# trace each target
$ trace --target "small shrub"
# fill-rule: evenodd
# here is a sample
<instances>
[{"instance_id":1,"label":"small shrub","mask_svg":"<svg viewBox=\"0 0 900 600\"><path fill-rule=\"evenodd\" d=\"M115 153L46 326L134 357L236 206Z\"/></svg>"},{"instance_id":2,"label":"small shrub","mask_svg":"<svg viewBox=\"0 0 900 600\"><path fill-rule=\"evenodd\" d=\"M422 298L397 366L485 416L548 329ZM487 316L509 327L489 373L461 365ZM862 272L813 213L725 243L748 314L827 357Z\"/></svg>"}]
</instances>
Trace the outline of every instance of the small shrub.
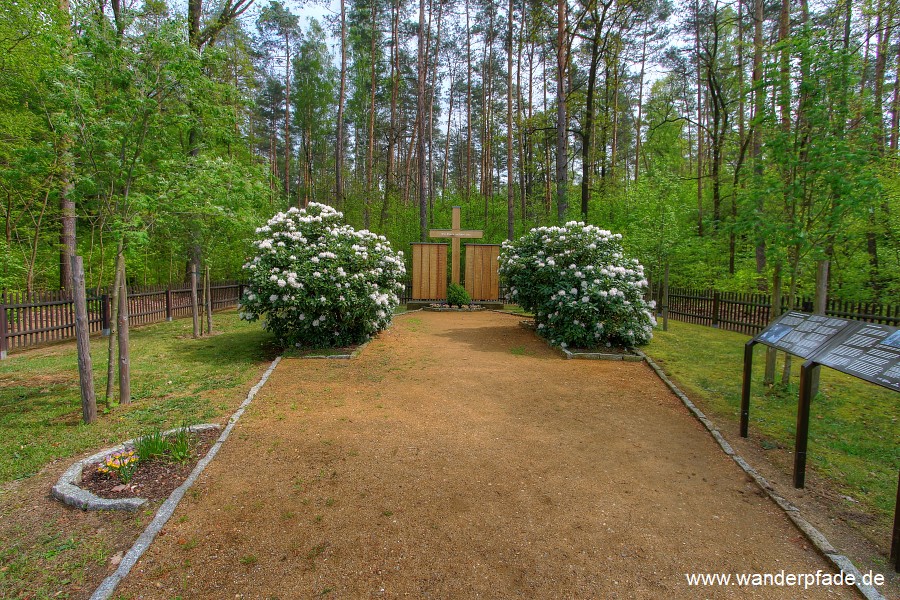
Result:
<instances>
[{"instance_id":1,"label":"small shrub","mask_svg":"<svg viewBox=\"0 0 900 600\"><path fill-rule=\"evenodd\" d=\"M572 221L561 227L539 227L514 242L504 242L500 258L500 272L510 287L510 297L523 308L534 313L539 334L558 345L592 349L602 345L632 346L643 345L650 341L655 320L651 312L652 304L644 301L642 292L647 285L642 266L635 260L624 257L619 235L594 226Z\"/></svg>"},{"instance_id":2,"label":"small shrub","mask_svg":"<svg viewBox=\"0 0 900 600\"><path fill-rule=\"evenodd\" d=\"M326 205L311 202L305 209L292 208L276 215L256 232L264 236L254 243L258 250L257 255L244 266L248 274L249 284L241 303L241 318L252 322L263 317L265 326L283 346L338 347L365 341L390 323L403 287L401 280L405 273L402 252L394 252L385 238L365 230L357 231L343 223L343 214Z\"/></svg>"},{"instance_id":3,"label":"small shrub","mask_svg":"<svg viewBox=\"0 0 900 600\"><path fill-rule=\"evenodd\" d=\"M453 283L448 286L447 291L447 302L451 307L455 305L461 308L465 305L469 305L471 302L471 298L463 286L459 284Z\"/></svg>"}]
</instances>

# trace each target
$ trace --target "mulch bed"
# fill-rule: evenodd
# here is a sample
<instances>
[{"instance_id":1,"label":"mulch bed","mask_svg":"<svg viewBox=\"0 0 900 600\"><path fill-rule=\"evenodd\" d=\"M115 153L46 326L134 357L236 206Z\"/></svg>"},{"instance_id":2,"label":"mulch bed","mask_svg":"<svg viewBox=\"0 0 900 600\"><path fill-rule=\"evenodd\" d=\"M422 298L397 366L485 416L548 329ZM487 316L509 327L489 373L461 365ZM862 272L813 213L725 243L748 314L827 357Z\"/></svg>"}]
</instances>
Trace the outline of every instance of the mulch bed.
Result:
<instances>
[{"instance_id":1,"label":"mulch bed","mask_svg":"<svg viewBox=\"0 0 900 600\"><path fill-rule=\"evenodd\" d=\"M140 463L128 485L122 484L117 477L99 472L97 464L85 468L80 487L102 498L113 499L138 497L153 500L164 499L187 478L196 464L209 450L221 433L218 428L189 434L191 457L185 462L174 462L161 458Z\"/></svg>"}]
</instances>

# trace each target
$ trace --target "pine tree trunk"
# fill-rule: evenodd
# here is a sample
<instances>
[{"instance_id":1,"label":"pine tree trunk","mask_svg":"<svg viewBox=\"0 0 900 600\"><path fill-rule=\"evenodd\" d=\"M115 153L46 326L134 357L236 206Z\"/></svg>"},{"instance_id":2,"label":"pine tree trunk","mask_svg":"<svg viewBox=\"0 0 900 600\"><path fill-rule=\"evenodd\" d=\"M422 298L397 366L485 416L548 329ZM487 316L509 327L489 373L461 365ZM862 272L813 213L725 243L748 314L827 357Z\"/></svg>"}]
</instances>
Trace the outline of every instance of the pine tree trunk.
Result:
<instances>
[{"instance_id":1,"label":"pine tree trunk","mask_svg":"<svg viewBox=\"0 0 900 600\"><path fill-rule=\"evenodd\" d=\"M513 0L508 1L508 29L507 52L507 239L512 240L514 236L514 213L515 203L513 167L513 79L512 75L513 53Z\"/></svg>"},{"instance_id":2,"label":"pine tree trunk","mask_svg":"<svg viewBox=\"0 0 900 600\"><path fill-rule=\"evenodd\" d=\"M370 95L368 135L368 147L366 161L366 192L364 200L364 229L370 229L370 208L374 189L373 185L374 175L374 134L376 110L375 104L376 92L376 78L377 2L372 1L371 32L371 52Z\"/></svg>"},{"instance_id":3,"label":"pine tree trunk","mask_svg":"<svg viewBox=\"0 0 900 600\"><path fill-rule=\"evenodd\" d=\"M567 128L566 95L565 87L567 71L567 0L558 0L557 29L557 98L556 151L557 218L558 224L562 225L566 220L567 208Z\"/></svg>"},{"instance_id":4,"label":"pine tree trunk","mask_svg":"<svg viewBox=\"0 0 900 600\"><path fill-rule=\"evenodd\" d=\"M417 185L418 193L420 238L423 242L428 240L427 221L427 202L425 186L425 91L426 71L425 48L425 0L419 0L418 58L417 64L418 70L417 116L418 124L418 150L417 154L418 168L418 180Z\"/></svg>"},{"instance_id":5,"label":"pine tree trunk","mask_svg":"<svg viewBox=\"0 0 900 600\"><path fill-rule=\"evenodd\" d=\"M341 51L340 83L339 88L335 156L335 201L338 208L343 207L343 160L344 126L343 122L345 98L347 57L346 56L346 29L345 0L340 0Z\"/></svg>"}]
</instances>

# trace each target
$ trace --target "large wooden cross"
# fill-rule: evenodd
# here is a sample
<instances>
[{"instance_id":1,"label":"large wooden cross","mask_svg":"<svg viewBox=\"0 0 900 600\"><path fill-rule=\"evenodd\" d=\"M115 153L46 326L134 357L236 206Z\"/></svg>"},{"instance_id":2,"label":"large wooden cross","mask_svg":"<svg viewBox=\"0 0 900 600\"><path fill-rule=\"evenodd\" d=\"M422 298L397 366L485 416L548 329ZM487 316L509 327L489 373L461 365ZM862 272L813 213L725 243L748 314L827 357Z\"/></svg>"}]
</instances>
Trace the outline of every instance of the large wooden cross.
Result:
<instances>
[{"instance_id":1,"label":"large wooden cross","mask_svg":"<svg viewBox=\"0 0 900 600\"><path fill-rule=\"evenodd\" d=\"M461 230L461 208L455 205L452 209L452 220L451 229L433 229L429 231L429 236L433 238L451 238L451 282L455 284L460 284L460 238L479 238L483 237L483 231L479 230Z\"/></svg>"}]
</instances>

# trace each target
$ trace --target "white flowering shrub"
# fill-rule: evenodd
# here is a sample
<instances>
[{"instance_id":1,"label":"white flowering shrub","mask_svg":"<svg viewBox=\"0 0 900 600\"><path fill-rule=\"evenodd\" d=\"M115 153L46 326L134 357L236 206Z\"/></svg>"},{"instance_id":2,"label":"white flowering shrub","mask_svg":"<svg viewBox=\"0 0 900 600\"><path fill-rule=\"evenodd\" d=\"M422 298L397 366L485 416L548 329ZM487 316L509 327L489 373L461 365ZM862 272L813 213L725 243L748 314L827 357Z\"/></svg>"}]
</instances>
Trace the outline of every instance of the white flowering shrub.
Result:
<instances>
[{"instance_id":1,"label":"white flowering shrub","mask_svg":"<svg viewBox=\"0 0 900 600\"><path fill-rule=\"evenodd\" d=\"M636 260L624 258L619 235L581 222L572 221L561 227L542 227L534 229L517 241L504 243L500 254L500 273L508 283L512 300L535 315L538 333L555 345L583 348L595 348L601 346L638 346L649 342L656 322L651 311L652 303L644 302L643 291L647 284L642 267Z\"/></svg>"},{"instance_id":2,"label":"white flowering shrub","mask_svg":"<svg viewBox=\"0 0 900 600\"><path fill-rule=\"evenodd\" d=\"M359 231L343 223L343 214L326 205L311 202L305 209L292 208L276 215L256 231L263 237L253 243L259 251L244 267L248 275L249 284L241 301L241 318L251 322L264 317L264 326L285 346L333 347L363 342L388 325L398 304L405 268L401 252L394 252L385 238L365 230Z\"/></svg>"}]
</instances>

